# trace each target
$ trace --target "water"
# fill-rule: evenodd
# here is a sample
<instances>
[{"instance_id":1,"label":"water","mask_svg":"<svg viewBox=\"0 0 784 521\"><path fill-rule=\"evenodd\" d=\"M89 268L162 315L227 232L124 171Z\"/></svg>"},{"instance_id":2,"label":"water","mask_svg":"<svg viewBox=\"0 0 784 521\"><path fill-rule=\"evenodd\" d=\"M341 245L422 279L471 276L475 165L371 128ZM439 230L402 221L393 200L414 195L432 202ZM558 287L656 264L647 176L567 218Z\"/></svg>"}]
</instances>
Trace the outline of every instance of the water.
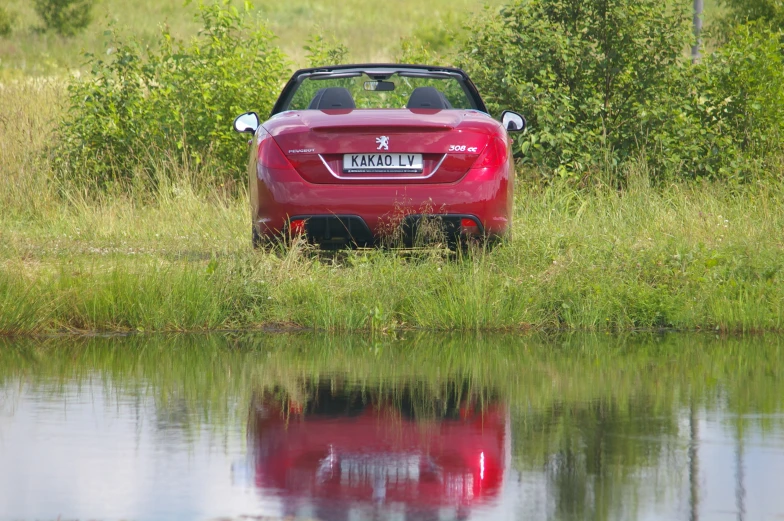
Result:
<instances>
[{"instance_id":1,"label":"water","mask_svg":"<svg viewBox=\"0 0 784 521\"><path fill-rule=\"evenodd\" d=\"M784 339L770 335L731 340L707 335L561 336L434 336L409 334L397 339L276 334L272 335L183 336L0 341L0 519L210 519L431 520L464 519L587 520L784 520L784 382L779 369L784 358Z\"/></svg>"}]
</instances>

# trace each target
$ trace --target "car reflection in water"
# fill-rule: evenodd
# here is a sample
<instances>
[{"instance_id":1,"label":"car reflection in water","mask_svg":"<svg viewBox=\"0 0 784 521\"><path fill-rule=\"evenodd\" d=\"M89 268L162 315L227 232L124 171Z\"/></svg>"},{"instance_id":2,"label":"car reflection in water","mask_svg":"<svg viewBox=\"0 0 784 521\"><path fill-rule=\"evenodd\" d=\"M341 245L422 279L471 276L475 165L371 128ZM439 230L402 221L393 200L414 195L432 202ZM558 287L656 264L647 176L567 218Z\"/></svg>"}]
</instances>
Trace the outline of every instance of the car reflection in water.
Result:
<instances>
[{"instance_id":1,"label":"car reflection in water","mask_svg":"<svg viewBox=\"0 0 784 521\"><path fill-rule=\"evenodd\" d=\"M422 384L376 390L330 383L318 385L306 382L298 400L279 389L255 395L252 401L249 423L252 480L265 496L274 494L283 500L285 516L313 518L325 521L374 518L390 518L411 520L440 519L466 519L473 507L489 503L499 492L503 478L506 429L506 409L486 393L472 393L467 383L450 383L436 391Z\"/></svg>"}]
</instances>

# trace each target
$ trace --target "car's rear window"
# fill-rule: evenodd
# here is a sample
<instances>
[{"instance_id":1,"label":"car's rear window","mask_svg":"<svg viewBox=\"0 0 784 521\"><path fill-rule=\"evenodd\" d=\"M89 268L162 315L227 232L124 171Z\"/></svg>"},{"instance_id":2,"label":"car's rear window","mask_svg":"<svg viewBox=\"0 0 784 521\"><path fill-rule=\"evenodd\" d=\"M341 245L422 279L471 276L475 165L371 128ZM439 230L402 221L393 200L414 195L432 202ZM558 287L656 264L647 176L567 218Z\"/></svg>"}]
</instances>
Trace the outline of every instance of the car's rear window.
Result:
<instances>
[{"instance_id":1,"label":"car's rear window","mask_svg":"<svg viewBox=\"0 0 784 521\"><path fill-rule=\"evenodd\" d=\"M449 77L437 78L410 77L395 74L383 81L376 80L364 74L356 76L339 78L321 77L306 77L299 85L284 110L295 110L334 108L380 109L410 108L475 109L458 78ZM330 97L334 99L334 105L328 102ZM341 106L353 103L354 107Z\"/></svg>"}]
</instances>

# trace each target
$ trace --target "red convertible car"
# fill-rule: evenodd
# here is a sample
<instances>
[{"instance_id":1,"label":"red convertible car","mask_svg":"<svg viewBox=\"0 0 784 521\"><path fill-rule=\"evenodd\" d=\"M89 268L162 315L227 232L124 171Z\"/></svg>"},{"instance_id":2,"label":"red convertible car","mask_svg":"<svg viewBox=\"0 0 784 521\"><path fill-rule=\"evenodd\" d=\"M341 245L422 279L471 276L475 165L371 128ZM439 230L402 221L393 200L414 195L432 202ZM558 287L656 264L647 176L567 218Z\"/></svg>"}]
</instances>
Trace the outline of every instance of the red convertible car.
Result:
<instances>
[{"instance_id":1,"label":"red convertible car","mask_svg":"<svg viewBox=\"0 0 784 521\"><path fill-rule=\"evenodd\" d=\"M379 518L388 518L380 513L400 512L405 519L469 518L472 510L491 507L498 498L503 482L508 440L506 407L495 400L482 404L474 394L453 392L451 397L433 408L441 413L421 418L415 413L409 389L381 392L352 393L334 392L329 383L307 390L304 404L279 395L254 396L249 417L248 431L251 466L248 476L265 497L280 497L286 519L301 517L303 511L322 521L375 518L367 514L374 510Z\"/></svg>"},{"instance_id":2,"label":"red convertible car","mask_svg":"<svg viewBox=\"0 0 784 521\"><path fill-rule=\"evenodd\" d=\"M281 93L268 120L261 123L257 114L250 111L235 118L234 130L255 134L250 146L249 179L254 245L270 239L302 234L317 245L374 245L396 235L409 245L426 223L434 223L451 243L464 238L499 238L509 233L513 202L514 171L509 133L525 129L525 119L515 112L504 111L500 122L491 118L474 84L461 69L442 67L374 64L303 69L295 72Z\"/></svg>"}]
</instances>

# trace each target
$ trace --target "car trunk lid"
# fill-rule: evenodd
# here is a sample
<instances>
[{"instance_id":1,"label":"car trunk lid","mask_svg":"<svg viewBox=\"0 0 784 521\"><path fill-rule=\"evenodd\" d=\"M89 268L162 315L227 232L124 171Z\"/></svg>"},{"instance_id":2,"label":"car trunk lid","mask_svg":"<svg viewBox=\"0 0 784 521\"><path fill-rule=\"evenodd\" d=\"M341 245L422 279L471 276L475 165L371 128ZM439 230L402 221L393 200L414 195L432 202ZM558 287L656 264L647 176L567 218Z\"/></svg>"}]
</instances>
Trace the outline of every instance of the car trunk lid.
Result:
<instances>
[{"instance_id":1,"label":"car trunk lid","mask_svg":"<svg viewBox=\"0 0 784 521\"><path fill-rule=\"evenodd\" d=\"M444 183L454 182L463 177L497 130L497 124L486 115L474 111L418 109L310 110L284 113L274 118L268 123L270 132L296 170L309 182L324 184L347 184Z\"/></svg>"}]
</instances>

